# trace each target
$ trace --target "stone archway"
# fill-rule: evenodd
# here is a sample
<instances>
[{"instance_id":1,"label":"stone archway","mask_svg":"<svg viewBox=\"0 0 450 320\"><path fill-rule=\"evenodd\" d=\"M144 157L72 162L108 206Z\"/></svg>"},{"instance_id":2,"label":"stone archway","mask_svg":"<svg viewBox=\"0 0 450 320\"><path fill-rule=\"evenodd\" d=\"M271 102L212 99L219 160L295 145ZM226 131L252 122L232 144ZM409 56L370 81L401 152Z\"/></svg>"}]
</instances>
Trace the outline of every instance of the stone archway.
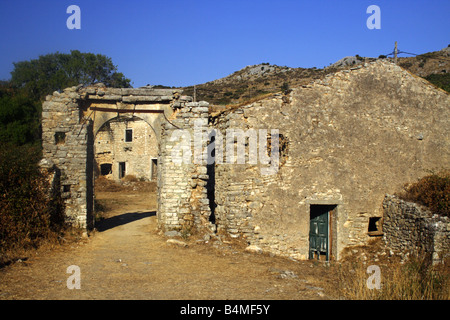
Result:
<instances>
[{"instance_id":1,"label":"stone archway","mask_svg":"<svg viewBox=\"0 0 450 320\"><path fill-rule=\"evenodd\" d=\"M41 166L50 170L54 173L53 184L54 191L60 193L65 203L65 214L68 221L75 226L90 229L94 227L93 211L94 159L95 155L94 144L95 135L103 124L120 115L138 116L151 126L158 142L160 138L162 123L173 117L177 107L186 102L189 98L180 96L181 90L142 88L138 89L126 88L109 88L99 85L85 87L81 85L76 87L66 88L62 93L56 92L47 97L43 104L42 121L42 134L43 156Z\"/></svg>"}]
</instances>

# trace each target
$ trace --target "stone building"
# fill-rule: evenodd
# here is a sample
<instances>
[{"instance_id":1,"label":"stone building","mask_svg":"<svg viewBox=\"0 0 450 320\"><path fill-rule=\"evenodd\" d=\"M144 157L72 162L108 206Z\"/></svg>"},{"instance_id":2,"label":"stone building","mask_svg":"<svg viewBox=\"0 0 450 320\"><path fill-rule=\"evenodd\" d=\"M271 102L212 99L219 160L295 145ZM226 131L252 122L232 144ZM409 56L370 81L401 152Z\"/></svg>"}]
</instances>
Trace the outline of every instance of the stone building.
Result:
<instances>
[{"instance_id":1,"label":"stone building","mask_svg":"<svg viewBox=\"0 0 450 320\"><path fill-rule=\"evenodd\" d=\"M321 257L338 260L343 249L348 246L366 244L369 238L382 235L383 201L385 194L400 191L405 183L413 182L427 174L427 170L438 170L450 164L450 98L448 93L391 63L378 61L336 73L305 86L295 88L287 95L279 95L221 113L214 117L212 126L224 132L227 128L254 129L278 129L280 137L280 153L279 170L273 175L261 175L258 165L237 165L219 164L215 166L215 219L217 228L234 237L244 237L250 243L266 251L301 259Z\"/></svg>"},{"instance_id":2,"label":"stone building","mask_svg":"<svg viewBox=\"0 0 450 320\"><path fill-rule=\"evenodd\" d=\"M94 146L95 152L95 166L97 175L101 175L114 180L118 180L128 175L132 175L141 180L156 180L158 148L156 135L151 126L143 120L135 116L118 116L106 122L98 131L95 136Z\"/></svg>"},{"instance_id":3,"label":"stone building","mask_svg":"<svg viewBox=\"0 0 450 320\"><path fill-rule=\"evenodd\" d=\"M158 225L162 230L190 234L197 232L216 233L244 240L264 251L300 259L339 259L343 249L349 246L364 244L372 237L382 236L383 202L385 194L399 191L404 183L416 181L430 170L446 167L450 162L449 111L450 99L448 94L420 78L391 63L379 60L374 62L338 72L304 86L294 88L287 94L279 94L242 106L217 111L205 102L194 102L176 92L159 92L142 89L71 88L63 93L48 97L43 108L44 165L61 171L61 189L67 196L68 215L76 216L80 226L88 226L91 198L93 132L97 132L104 124L118 115L117 111L138 116L153 115L152 125L158 145L157 175L158 185ZM248 138L239 142L229 133L242 131ZM103 112L102 121L95 123L92 112ZM58 132L65 132L65 144L58 143ZM277 158L266 158L278 150ZM118 133L125 139L124 126ZM157 113L135 113L144 110ZM241 161L230 161L240 157Z\"/></svg>"}]
</instances>

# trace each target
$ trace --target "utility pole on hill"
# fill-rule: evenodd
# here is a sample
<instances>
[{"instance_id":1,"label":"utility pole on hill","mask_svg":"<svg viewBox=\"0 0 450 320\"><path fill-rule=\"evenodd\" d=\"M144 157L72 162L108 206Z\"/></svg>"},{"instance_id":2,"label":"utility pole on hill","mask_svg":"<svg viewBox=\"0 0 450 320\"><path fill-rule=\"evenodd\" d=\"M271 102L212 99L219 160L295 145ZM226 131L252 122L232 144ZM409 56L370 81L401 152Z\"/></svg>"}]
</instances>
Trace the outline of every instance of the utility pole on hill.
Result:
<instances>
[{"instance_id":1,"label":"utility pole on hill","mask_svg":"<svg viewBox=\"0 0 450 320\"><path fill-rule=\"evenodd\" d=\"M194 102L196 102L196 85L194 85Z\"/></svg>"},{"instance_id":2,"label":"utility pole on hill","mask_svg":"<svg viewBox=\"0 0 450 320\"><path fill-rule=\"evenodd\" d=\"M395 42L394 57L394 63L397 64L397 58L398 52L397 41Z\"/></svg>"}]
</instances>

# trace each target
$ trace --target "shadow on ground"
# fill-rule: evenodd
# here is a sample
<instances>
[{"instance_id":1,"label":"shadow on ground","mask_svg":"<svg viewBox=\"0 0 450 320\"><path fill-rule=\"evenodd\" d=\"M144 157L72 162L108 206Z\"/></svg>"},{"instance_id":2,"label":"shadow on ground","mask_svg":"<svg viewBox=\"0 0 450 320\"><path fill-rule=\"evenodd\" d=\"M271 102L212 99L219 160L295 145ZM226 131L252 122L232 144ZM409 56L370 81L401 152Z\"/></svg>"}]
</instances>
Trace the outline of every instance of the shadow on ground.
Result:
<instances>
[{"instance_id":1,"label":"shadow on ground","mask_svg":"<svg viewBox=\"0 0 450 320\"><path fill-rule=\"evenodd\" d=\"M134 212L126 213L108 218L101 220L95 224L96 229L101 232L138 220L156 215L156 211L148 211L146 212Z\"/></svg>"}]
</instances>

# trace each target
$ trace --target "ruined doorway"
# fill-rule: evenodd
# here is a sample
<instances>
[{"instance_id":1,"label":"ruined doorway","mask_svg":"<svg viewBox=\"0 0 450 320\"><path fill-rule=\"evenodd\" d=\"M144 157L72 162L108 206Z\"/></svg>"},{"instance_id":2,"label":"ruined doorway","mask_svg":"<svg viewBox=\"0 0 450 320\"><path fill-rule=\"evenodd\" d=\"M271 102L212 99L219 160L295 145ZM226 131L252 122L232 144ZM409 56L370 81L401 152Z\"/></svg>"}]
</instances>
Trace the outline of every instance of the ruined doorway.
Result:
<instances>
[{"instance_id":1,"label":"ruined doorway","mask_svg":"<svg viewBox=\"0 0 450 320\"><path fill-rule=\"evenodd\" d=\"M310 205L310 216L309 247L309 259L313 259L329 261L331 256L331 243L332 239L331 232L332 221L337 205L315 205Z\"/></svg>"}]
</instances>

